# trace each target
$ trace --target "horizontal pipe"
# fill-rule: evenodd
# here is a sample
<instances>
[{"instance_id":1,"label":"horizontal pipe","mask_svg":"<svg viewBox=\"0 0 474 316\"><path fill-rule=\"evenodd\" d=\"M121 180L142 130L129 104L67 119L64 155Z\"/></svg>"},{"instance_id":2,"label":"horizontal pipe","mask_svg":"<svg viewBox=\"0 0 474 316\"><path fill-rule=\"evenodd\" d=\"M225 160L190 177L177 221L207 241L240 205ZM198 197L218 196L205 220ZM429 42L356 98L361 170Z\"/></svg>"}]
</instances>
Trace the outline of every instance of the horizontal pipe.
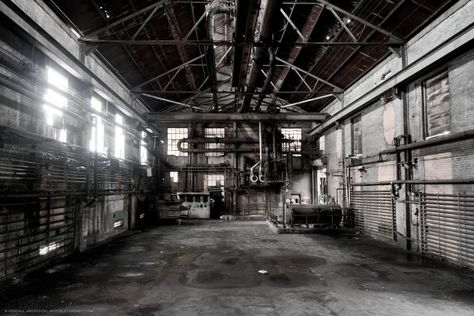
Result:
<instances>
[{"instance_id":1,"label":"horizontal pipe","mask_svg":"<svg viewBox=\"0 0 474 316\"><path fill-rule=\"evenodd\" d=\"M449 135L435 137L422 141L396 147L390 149L384 150L379 153L382 155L395 154L401 152L435 146L453 142L465 140L474 138L474 129L465 131Z\"/></svg>"},{"instance_id":2,"label":"horizontal pipe","mask_svg":"<svg viewBox=\"0 0 474 316\"><path fill-rule=\"evenodd\" d=\"M256 123L260 121L283 122L291 121L298 122L320 122L326 119L330 115L323 113L279 113L275 114L267 113L171 113L150 112L146 116L151 122L181 122L185 123L194 122L213 122L218 121L223 122L227 121L234 122L254 122Z\"/></svg>"},{"instance_id":3,"label":"horizontal pipe","mask_svg":"<svg viewBox=\"0 0 474 316\"><path fill-rule=\"evenodd\" d=\"M459 184L474 184L474 178L467 178L465 179L448 179L426 180L399 180L387 181L375 182L355 183L351 183L351 186L357 187L368 186L380 186L396 184L410 184L433 185L447 185L454 184L452 185Z\"/></svg>"},{"instance_id":4,"label":"horizontal pipe","mask_svg":"<svg viewBox=\"0 0 474 316\"><path fill-rule=\"evenodd\" d=\"M184 142L191 144L202 144L209 143L228 144L232 144L257 143L259 142L258 138L231 138L215 137L213 138L187 138L181 139L178 143L178 144ZM294 140L282 140L282 142L288 143L290 142L294 142Z\"/></svg>"}]
</instances>

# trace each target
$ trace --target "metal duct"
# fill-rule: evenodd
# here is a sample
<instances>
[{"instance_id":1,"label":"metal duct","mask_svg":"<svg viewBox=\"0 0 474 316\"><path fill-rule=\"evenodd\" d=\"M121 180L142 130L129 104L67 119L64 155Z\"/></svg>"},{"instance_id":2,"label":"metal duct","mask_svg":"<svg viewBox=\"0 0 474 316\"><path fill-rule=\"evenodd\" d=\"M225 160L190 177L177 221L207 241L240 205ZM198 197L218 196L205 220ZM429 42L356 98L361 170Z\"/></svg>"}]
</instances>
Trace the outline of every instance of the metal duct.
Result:
<instances>
[{"instance_id":1,"label":"metal duct","mask_svg":"<svg viewBox=\"0 0 474 316\"><path fill-rule=\"evenodd\" d=\"M211 88L211 92L213 96L213 106L212 111L218 111L217 90L217 78L215 60L215 53L213 45L209 45L207 51L206 58L209 69L209 79ZM212 35L214 28L214 19L215 15L220 14L230 14L231 10L226 6L220 5L212 8L209 12L207 16L207 38L212 41Z\"/></svg>"},{"instance_id":2,"label":"metal duct","mask_svg":"<svg viewBox=\"0 0 474 316\"><path fill-rule=\"evenodd\" d=\"M282 4L282 0L268 0L262 21L258 42L268 43L272 40L272 36L276 27L277 22ZM255 50L254 58L251 65L249 78L247 84L247 91L254 92L256 88L257 76L262 68L266 51L265 47L257 47ZM252 98L251 94L245 95L245 97L239 112L248 112Z\"/></svg>"},{"instance_id":3,"label":"metal duct","mask_svg":"<svg viewBox=\"0 0 474 316\"><path fill-rule=\"evenodd\" d=\"M251 51L251 47L237 44L244 43L253 37L260 5L260 0L237 0L235 8L235 25L234 40L237 45L234 48L232 67L233 67L232 74L232 86L240 88L245 81L247 68L248 63Z\"/></svg>"}]
</instances>

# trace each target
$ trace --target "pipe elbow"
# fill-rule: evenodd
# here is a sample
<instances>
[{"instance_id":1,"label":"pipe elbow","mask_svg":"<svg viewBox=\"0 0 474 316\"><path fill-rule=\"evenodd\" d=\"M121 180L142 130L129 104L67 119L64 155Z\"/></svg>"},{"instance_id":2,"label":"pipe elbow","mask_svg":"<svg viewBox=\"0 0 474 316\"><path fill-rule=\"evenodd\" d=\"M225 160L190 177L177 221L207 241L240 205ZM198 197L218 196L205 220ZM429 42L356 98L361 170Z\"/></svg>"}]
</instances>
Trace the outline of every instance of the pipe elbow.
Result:
<instances>
[{"instance_id":1,"label":"pipe elbow","mask_svg":"<svg viewBox=\"0 0 474 316\"><path fill-rule=\"evenodd\" d=\"M177 145L177 149L181 152L191 152L191 150L190 149L186 149L182 147L182 144L188 141L186 140L188 139L183 138L183 139L178 140Z\"/></svg>"}]
</instances>

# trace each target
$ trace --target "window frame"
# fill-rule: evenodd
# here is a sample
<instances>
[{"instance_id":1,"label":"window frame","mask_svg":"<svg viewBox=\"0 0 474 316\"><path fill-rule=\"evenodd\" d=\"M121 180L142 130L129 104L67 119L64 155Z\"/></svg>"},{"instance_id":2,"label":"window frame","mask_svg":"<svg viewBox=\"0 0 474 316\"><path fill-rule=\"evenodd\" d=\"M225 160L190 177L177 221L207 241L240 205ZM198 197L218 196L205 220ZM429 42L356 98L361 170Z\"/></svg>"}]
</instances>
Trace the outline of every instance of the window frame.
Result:
<instances>
[{"instance_id":1,"label":"window frame","mask_svg":"<svg viewBox=\"0 0 474 316\"><path fill-rule=\"evenodd\" d=\"M423 79L422 84L422 98L423 102L422 111L422 122L423 138L428 139L432 138L446 135L451 133L452 126L451 117L451 101L449 79L449 74L448 70L444 70L433 75L427 78ZM432 135L429 135L429 131L428 108L428 102L427 83L444 78L442 77L446 77L448 82L448 114L449 118L448 119L448 130L443 132Z\"/></svg>"},{"instance_id":2,"label":"window frame","mask_svg":"<svg viewBox=\"0 0 474 316\"><path fill-rule=\"evenodd\" d=\"M149 165L148 148L148 143L146 142L146 138L147 134L143 129L140 134L140 148L139 152L140 156L140 163L142 166L146 166Z\"/></svg>"},{"instance_id":3,"label":"window frame","mask_svg":"<svg viewBox=\"0 0 474 316\"><path fill-rule=\"evenodd\" d=\"M207 174L206 181L207 187L210 188L220 188L225 186L225 175L220 173L209 173L211 174ZM214 183L214 185L211 185L211 183ZM218 184L219 181L219 186Z\"/></svg>"},{"instance_id":4,"label":"window frame","mask_svg":"<svg viewBox=\"0 0 474 316\"><path fill-rule=\"evenodd\" d=\"M123 127L125 126L124 122L125 122L124 116L120 113L117 112L114 119L115 123L114 144L114 154L115 158L120 159L125 159L126 155L125 153L126 151L126 146L125 133Z\"/></svg>"},{"instance_id":5,"label":"window frame","mask_svg":"<svg viewBox=\"0 0 474 316\"><path fill-rule=\"evenodd\" d=\"M355 156L358 155L362 155L363 153L363 148L362 137L363 139L362 130L362 114L359 114L351 118L351 154ZM356 152L355 143L356 138L355 131L355 127L356 121L358 121L359 127L359 133L358 138L360 138L359 142L360 152Z\"/></svg>"},{"instance_id":6,"label":"window frame","mask_svg":"<svg viewBox=\"0 0 474 316\"><path fill-rule=\"evenodd\" d=\"M67 92L69 88L69 78L53 67L48 65L46 68L46 80L48 87L43 97L50 103L57 106L55 107L48 104L43 104L43 109L45 113L45 125L53 129L53 138L61 142L67 142L67 138L68 134L65 125L62 109L67 109L68 103L68 98L56 90ZM55 122L57 118L63 118L60 125ZM62 125L62 127L57 126Z\"/></svg>"},{"instance_id":7,"label":"window frame","mask_svg":"<svg viewBox=\"0 0 474 316\"><path fill-rule=\"evenodd\" d=\"M283 142L281 145L281 148L284 155L290 152L299 153L301 152L302 148L302 128L292 127L288 128L281 128L281 132L283 136L283 139L288 140L293 140L292 136L296 134L292 133L298 131L297 135L296 136L296 142L288 143ZM295 154L295 156L301 155L299 154ZM296 144L296 147L291 145ZM287 149L286 151L284 150Z\"/></svg>"},{"instance_id":8,"label":"window frame","mask_svg":"<svg viewBox=\"0 0 474 316\"><path fill-rule=\"evenodd\" d=\"M190 137L189 136L189 129L186 127L168 127L167 130L166 144L167 152L167 156L187 157L189 153L179 151L177 147L177 142L181 139ZM184 148L188 148L188 144L184 142L183 147ZM174 137L170 137L170 135L174 135ZM176 148L172 147L176 145ZM176 141L175 143L173 142Z\"/></svg>"},{"instance_id":9,"label":"window frame","mask_svg":"<svg viewBox=\"0 0 474 316\"><path fill-rule=\"evenodd\" d=\"M225 138L225 128L223 127L212 127L210 128L204 128L204 137L207 138ZM225 144L223 143L205 143L205 148L208 149L218 149L225 148ZM207 152L204 154L208 157L219 157L225 154L224 152Z\"/></svg>"},{"instance_id":10,"label":"window frame","mask_svg":"<svg viewBox=\"0 0 474 316\"><path fill-rule=\"evenodd\" d=\"M89 151L99 154L97 155L107 156L107 149L105 143L105 121L101 115L102 114L106 104L106 101L102 98L96 95L93 95L90 102L91 108L95 111L100 113L91 113L92 120L91 129L91 137L89 141ZM94 105L94 100L98 101L100 105L100 109ZM101 140L99 142L99 136ZM100 147L100 150L97 149Z\"/></svg>"}]
</instances>

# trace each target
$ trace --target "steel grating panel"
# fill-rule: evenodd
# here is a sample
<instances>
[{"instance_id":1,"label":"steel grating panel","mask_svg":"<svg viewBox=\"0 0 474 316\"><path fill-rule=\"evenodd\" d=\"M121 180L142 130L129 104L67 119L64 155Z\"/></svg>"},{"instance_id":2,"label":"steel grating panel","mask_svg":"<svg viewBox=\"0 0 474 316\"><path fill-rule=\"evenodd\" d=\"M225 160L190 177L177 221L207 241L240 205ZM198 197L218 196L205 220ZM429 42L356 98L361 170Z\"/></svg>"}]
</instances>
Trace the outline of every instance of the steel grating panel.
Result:
<instances>
[{"instance_id":1,"label":"steel grating panel","mask_svg":"<svg viewBox=\"0 0 474 316\"><path fill-rule=\"evenodd\" d=\"M441 194L423 193L421 196L421 209L420 216L421 228L419 237L421 241L421 251L423 254L433 256L444 259L458 265L474 268L474 194Z\"/></svg>"},{"instance_id":2,"label":"steel grating panel","mask_svg":"<svg viewBox=\"0 0 474 316\"><path fill-rule=\"evenodd\" d=\"M68 195L65 191L76 192L84 188L86 176L85 171L77 167L82 164L72 154L53 151L49 154L45 154L35 149L31 150L24 148L20 150L12 148L2 148L0 152L0 176L2 180L0 187L1 196L0 201L0 279L34 268L51 261L53 259L71 254L74 247L74 229L76 205L81 203L77 195Z\"/></svg>"},{"instance_id":3,"label":"steel grating panel","mask_svg":"<svg viewBox=\"0 0 474 316\"><path fill-rule=\"evenodd\" d=\"M396 222L394 202L390 191L375 190L373 191L351 191L351 208L354 213L354 220L355 228L360 230L363 233L378 238L391 241L396 240L397 236L396 229Z\"/></svg>"},{"instance_id":4,"label":"steel grating panel","mask_svg":"<svg viewBox=\"0 0 474 316\"><path fill-rule=\"evenodd\" d=\"M20 197L14 198L3 198L1 203L0 218L0 277L6 277L33 268L49 261L56 257L61 257L72 253L73 249L74 225L75 215L73 202L64 204L64 197L42 197L27 199Z\"/></svg>"}]
</instances>

